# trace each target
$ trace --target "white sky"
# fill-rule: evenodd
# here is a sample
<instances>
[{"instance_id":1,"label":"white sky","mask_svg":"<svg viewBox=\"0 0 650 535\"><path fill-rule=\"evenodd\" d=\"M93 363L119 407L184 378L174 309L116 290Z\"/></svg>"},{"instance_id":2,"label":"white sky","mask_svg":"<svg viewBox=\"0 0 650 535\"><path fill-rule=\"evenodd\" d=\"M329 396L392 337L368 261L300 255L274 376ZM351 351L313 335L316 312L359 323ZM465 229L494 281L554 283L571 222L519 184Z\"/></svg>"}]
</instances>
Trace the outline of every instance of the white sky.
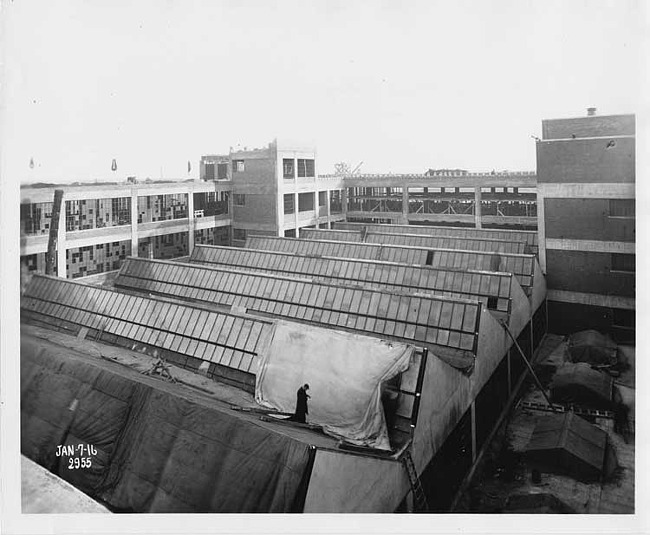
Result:
<instances>
[{"instance_id":1,"label":"white sky","mask_svg":"<svg viewBox=\"0 0 650 535\"><path fill-rule=\"evenodd\" d=\"M540 135L542 119L585 115L586 106L597 106L600 114L641 112L641 81L647 62L641 51L647 4L642 0L531 1L527 0L471 1L230 1L23 0L4 3L5 101L3 169L6 178L24 181L124 180L126 176L177 178L187 178L187 160L192 160L192 177L196 177L201 154L227 153L230 146L262 147L275 137L317 146L319 173L332 172L335 161L364 162L362 172L423 172L430 167L457 167L472 170L535 170L535 145L530 135ZM117 158L118 172L110 172L111 159Z\"/></svg>"}]
</instances>

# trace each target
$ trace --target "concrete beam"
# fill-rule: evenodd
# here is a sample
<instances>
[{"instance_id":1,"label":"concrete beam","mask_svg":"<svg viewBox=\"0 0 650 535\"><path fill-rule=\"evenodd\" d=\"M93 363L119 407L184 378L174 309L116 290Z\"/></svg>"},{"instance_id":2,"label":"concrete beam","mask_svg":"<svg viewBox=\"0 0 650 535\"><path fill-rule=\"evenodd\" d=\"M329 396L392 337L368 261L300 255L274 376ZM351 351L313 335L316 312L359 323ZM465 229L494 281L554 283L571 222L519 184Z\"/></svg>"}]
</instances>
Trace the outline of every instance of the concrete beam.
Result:
<instances>
[{"instance_id":1,"label":"concrete beam","mask_svg":"<svg viewBox=\"0 0 650 535\"><path fill-rule=\"evenodd\" d=\"M547 299L550 301L579 304L593 306L631 310L635 310L635 298L611 295L605 295L559 290L547 290Z\"/></svg>"},{"instance_id":2,"label":"concrete beam","mask_svg":"<svg viewBox=\"0 0 650 535\"><path fill-rule=\"evenodd\" d=\"M635 184L630 182L624 183L540 183L537 185L538 195L538 207L539 205L539 195L543 198L569 198L592 199L630 199L635 198Z\"/></svg>"},{"instance_id":3,"label":"concrete beam","mask_svg":"<svg viewBox=\"0 0 650 535\"><path fill-rule=\"evenodd\" d=\"M546 238L545 243L546 249L588 252L610 253L635 254L635 243L631 242L600 241L598 240L584 240L566 239Z\"/></svg>"}]
</instances>

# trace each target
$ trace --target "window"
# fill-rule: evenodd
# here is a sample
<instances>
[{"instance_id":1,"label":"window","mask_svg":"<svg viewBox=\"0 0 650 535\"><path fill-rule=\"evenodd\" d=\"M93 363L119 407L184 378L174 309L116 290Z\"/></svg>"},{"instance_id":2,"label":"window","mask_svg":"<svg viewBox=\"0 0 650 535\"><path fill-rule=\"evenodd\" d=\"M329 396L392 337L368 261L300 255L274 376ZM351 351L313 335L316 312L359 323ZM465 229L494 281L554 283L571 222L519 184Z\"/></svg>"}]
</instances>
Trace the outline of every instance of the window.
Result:
<instances>
[{"instance_id":1,"label":"window","mask_svg":"<svg viewBox=\"0 0 650 535\"><path fill-rule=\"evenodd\" d=\"M283 178L288 179L290 179L294 178L294 159L283 159Z\"/></svg>"},{"instance_id":2,"label":"window","mask_svg":"<svg viewBox=\"0 0 650 535\"><path fill-rule=\"evenodd\" d=\"M311 211L314 210L314 193L311 192L307 193L300 193L298 197L298 208L299 212Z\"/></svg>"},{"instance_id":3,"label":"window","mask_svg":"<svg viewBox=\"0 0 650 535\"><path fill-rule=\"evenodd\" d=\"M208 180L214 180L215 178L215 164L213 163L206 163L205 166L205 179Z\"/></svg>"},{"instance_id":4,"label":"window","mask_svg":"<svg viewBox=\"0 0 650 535\"><path fill-rule=\"evenodd\" d=\"M612 309L612 324L615 326L634 329L635 327L635 310L617 309Z\"/></svg>"},{"instance_id":5,"label":"window","mask_svg":"<svg viewBox=\"0 0 650 535\"><path fill-rule=\"evenodd\" d=\"M294 195L290 193L291 194L284 194L284 214L293 214L295 211Z\"/></svg>"},{"instance_id":6,"label":"window","mask_svg":"<svg viewBox=\"0 0 650 535\"><path fill-rule=\"evenodd\" d=\"M298 177L315 177L315 165L313 159L297 159L298 173Z\"/></svg>"},{"instance_id":7,"label":"window","mask_svg":"<svg viewBox=\"0 0 650 535\"><path fill-rule=\"evenodd\" d=\"M245 170L244 160L233 160L233 172L244 172Z\"/></svg>"},{"instance_id":8,"label":"window","mask_svg":"<svg viewBox=\"0 0 650 535\"><path fill-rule=\"evenodd\" d=\"M229 178L228 177L228 164L226 163L218 163L217 166L217 179L221 180Z\"/></svg>"},{"instance_id":9,"label":"window","mask_svg":"<svg viewBox=\"0 0 650 535\"><path fill-rule=\"evenodd\" d=\"M234 194L233 197L233 202L235 206L245 206L246 197L245 194Z\"/></svg>"},{"instance_id":10,"label":"window","mask_svg":"<svg viewBox=\"0 0 650 535\"><path fill-rule=\"evenodd\" d=\"M635 217L635 199L613 199L609 201L609 217L631 218Z\"/></svg>"},{"instance_id":11,"label":"window","mask_svg":"<svg viewBox=\"0 0 650 535\"><path fill-rule=\"evenodd\" d=\"M244 229L233 229L233 240L245 241L246 239L246 230Z\"/></svg>"},{"instance_id":12,"label":"window","mask_svg":"<svg viewBox=\"0 0 650 535\"><path fill-rule=\"evenodd\" d=\"M627 272L631 273L635 272L635 254L629 254L611 253L611 271Z\"/></svg>"},{"instance_id":13,"label":"window","mask_svg":"<svg viewBox=\"0 0 650 535\"><path fill-rule=\"evenodd\" d=\"M323 191L318 193L319 200L318 202L319 206L326 206L327 202L327 192L325 191Z\"/></svg>"}]
</instances>

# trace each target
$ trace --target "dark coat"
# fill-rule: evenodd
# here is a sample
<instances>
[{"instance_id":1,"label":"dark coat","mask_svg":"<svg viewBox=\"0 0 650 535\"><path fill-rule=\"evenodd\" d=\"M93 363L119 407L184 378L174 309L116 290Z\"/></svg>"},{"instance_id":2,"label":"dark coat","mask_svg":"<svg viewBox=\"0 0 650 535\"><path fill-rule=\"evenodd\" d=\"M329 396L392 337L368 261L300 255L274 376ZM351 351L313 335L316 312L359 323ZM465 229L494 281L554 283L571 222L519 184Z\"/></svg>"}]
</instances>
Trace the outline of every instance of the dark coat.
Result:
<instances>
[{"instance_id":1,"label":"dark coat","mask_svg":"<svg viewBox=\"0 0 650 535\"><path fill-rule=\"evenodd\" d=\"M295 421L306 423L306 418L305 418L308 413L308 407L307 400L309 396L304 388L305 387L300 387L297 392L297 397L296 408L294 417Z\"/></svg>"}]
</instances>

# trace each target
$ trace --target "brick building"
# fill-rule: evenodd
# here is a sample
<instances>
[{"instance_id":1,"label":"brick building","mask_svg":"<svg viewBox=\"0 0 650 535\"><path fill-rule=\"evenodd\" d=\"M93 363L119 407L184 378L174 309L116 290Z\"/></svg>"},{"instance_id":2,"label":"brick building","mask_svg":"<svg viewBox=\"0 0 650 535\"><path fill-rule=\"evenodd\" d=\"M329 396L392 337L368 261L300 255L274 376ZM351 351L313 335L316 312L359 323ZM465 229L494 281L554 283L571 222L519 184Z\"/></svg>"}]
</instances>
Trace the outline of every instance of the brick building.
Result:
<instances>
[{"instance_id":1,"label":"brick building","mask_svg":"<svg viewBox=\"0 0 650 535\"><path fill-rule=\"evenodd\" d=\"M547 275L550 331L566 333L586 328L593 328L610 333L620 340L633 338L635 319L635 115L598 116L591 108L588 115L580 118L543 120L543 139L537 143L538 204L541 266Z\"/></svg>"}]
</instances>

